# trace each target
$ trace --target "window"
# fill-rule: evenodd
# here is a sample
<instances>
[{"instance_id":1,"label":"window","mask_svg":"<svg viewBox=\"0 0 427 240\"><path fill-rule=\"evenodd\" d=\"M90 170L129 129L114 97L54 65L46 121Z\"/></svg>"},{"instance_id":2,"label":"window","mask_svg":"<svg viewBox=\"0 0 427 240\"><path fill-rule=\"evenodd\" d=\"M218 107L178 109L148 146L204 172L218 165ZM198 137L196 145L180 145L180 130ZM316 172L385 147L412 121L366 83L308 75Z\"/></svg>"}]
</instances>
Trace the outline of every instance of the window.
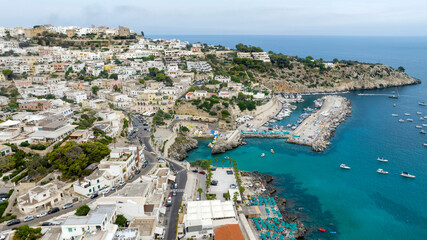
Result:
<instances>
[{"instance_id":1,"label":"window","mask_svg":"<svg viewBox=\"0 0 427 240\"><path fill-rule=\"evenodd\" d=\"M97 183L101 182L99 181L101 180L97 179Z\"/></svg>"},{"instance_id":2,"label":"window","mask_svg":"<svg viewBox=\"0 0 427 240\"><path fill-rule=\"evenodd\" d=\"M91 193L92 189L89 189L89 193Z\"/></svg>"},{"instance_id":3,"label":"window","mask_svg":"<svg viewBox=\"0 0 427 240\"><path fill-rule=\"evenodd\" d=\"M68 231L71 232L73 231L72 228L68 228Z\"/></svg>"}]
</instances>

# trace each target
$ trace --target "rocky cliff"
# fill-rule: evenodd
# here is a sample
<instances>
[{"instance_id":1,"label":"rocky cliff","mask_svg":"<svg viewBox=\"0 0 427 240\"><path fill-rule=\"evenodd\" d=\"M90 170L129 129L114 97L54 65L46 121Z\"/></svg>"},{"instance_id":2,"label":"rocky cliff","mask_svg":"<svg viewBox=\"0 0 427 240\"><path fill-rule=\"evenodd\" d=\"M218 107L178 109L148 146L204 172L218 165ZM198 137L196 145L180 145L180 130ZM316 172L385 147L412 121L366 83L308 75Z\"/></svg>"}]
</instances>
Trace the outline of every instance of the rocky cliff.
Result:
<instances>
[{"instance_id":1,"label":"rocky cliff","mask_svg":"<svg viewBox=\"0 0 427 240\"><path fill-rule=\"evenodd\" d=\"M216 154L223 153L230 150L235 148L241 145L242 143L242 139L241 137L234 141L230 141L223 139L221 139L217 141L212 149L211 155L212 154Z\"/></svg>"},{"instance_id":2,"label":"rocky cliff","mask_svg":"<svg viewBox=\"0 0 427 240\"><path fill-rule=\"evenodd\" d=\"M198 147L198 141L190 137L181 134L176 137L175 141L170 147L168 151L168 157L172 159L177 160L179 161L184 159L188 156L187 152L194 149Z\"/></svg>"}]
</instances>

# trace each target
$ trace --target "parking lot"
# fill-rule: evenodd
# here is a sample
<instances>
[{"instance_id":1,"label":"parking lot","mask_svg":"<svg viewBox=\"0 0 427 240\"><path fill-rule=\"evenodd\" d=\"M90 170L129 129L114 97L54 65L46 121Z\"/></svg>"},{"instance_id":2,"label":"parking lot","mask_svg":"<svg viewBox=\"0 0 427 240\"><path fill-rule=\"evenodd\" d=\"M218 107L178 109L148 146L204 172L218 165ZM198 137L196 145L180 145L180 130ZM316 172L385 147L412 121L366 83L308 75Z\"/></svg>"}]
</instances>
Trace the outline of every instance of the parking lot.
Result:
<instances>
[{"instance_id":1,"label":"parking lot","mask_svg":"<svg viewBox=\"0 0 427 240\"><path fill-rule=\"evenodd\" d=\"M212 171L213 175L211 180L217 180L218 182L217 186L210 185L209 189L209 193L212 194L216 194L216 199L221 200L225 200L223 196L224 193L228 192L229 189L231 184L235 184L237 186L236 180L233 169L231 168L223 168L217 167L216 171ZM232 170L233 174L227 174L226 171L228 170Z\"/></svg>"}]
</instances>

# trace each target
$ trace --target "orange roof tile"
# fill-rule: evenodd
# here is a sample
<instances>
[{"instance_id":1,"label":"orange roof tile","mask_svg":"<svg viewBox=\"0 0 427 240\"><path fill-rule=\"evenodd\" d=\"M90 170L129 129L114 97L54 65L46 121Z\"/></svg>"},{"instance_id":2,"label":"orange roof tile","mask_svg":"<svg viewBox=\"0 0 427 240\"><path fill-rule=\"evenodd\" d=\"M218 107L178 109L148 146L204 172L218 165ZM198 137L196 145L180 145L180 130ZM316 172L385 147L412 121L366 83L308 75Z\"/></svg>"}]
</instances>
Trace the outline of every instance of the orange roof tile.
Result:
<instances>
[{"instance_id":1,"label":"orange roof tile","mask_svg":"<svg viewBox=\"0 0 427 240\"><path fill-rule=\"evenodd\" d=\"M242 232L238 224L227 224L229 225L224 225L216 228L214 229L215 239L218 240L231 240L229 239L238 240L244 240L244 237Z\"/></svg>"}]
</instances>

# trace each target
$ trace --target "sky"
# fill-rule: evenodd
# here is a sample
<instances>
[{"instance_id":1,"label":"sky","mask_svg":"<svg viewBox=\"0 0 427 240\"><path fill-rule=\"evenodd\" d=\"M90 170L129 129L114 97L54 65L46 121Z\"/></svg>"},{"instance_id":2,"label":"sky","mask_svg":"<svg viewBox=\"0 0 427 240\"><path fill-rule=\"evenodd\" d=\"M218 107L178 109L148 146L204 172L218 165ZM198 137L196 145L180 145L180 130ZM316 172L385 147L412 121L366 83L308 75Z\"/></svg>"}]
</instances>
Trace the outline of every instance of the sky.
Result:
<instances>
[{"instance_id":1,"label":"sky","mask_svg":"<svg viewBox=\"0 0 427 240\"><path fill-rule=\"evenodd\" d=\"M48 24L65 26L70 25L84 27L105 25L111 27L126 26L137 32L143 31L147 35L169 34L174 35L339 35L362 36L427 36L427 0L286 0L218 0L212 1L200 0L65 0L3 0L1 4L0 25L8 27L31 27L35 25Z\"/></svg>"}]
</instances>

